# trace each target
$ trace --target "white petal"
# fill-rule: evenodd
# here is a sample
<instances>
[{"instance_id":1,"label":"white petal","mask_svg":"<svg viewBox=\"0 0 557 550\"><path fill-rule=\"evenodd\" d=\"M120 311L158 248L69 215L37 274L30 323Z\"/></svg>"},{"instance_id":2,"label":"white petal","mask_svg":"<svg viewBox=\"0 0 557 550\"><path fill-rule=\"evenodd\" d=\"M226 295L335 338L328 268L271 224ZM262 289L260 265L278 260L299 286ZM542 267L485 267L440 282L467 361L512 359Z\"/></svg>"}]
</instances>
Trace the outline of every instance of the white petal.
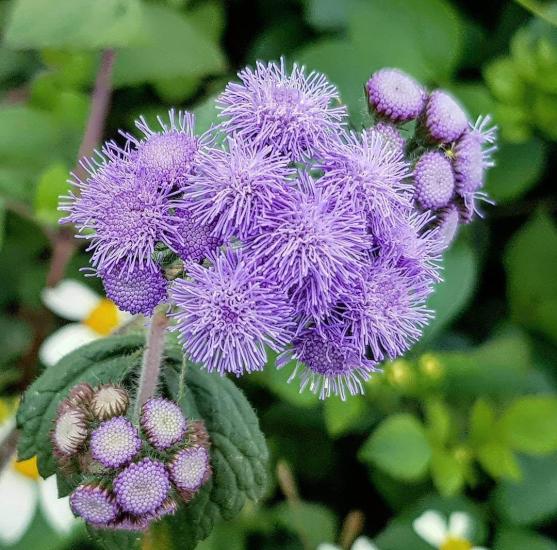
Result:
<instances>
[{"instance_id":1,"label":"white petal","mask_svg":"<svg viewBox=\"0 0 557 550\"><path fill-rule=\"evenodd\" d=\"M378 550L378 549L367 537L361 536L356 539L353 544L351 548L351 550Z\"/></svg>"},{"instance_id":2,"label":"white petal","mask_svg":"<svg viewBox=\"0 0 557 550\"><path fill-rule=\"evenodd\" d=\"M42 363L47 366L51 366L57 363L61 358L79 347L99 338L101 336L86 326L79 323L71 323L59 329L45 339L39 351L39 357Z\"/></svg>"},{"instance_id":3,"label":"white petal","mask_svg":"<svg viewBox=\"0 0 557 550\"><path fill-rule=\"evenodd\" d=\"M74 321L78 321L86 319L91 312L98 304L101 298L100 296L84 284L74 280L67 279L60 282L55 288L44 288L41 295L44 303L49 309L59 316L66 319Z\"/></svg>"},{"instance_id":4,"label":"white petal","mask_svg":"<svg viewBox=\"0 0 557 550\"><path fill-rule=\"evenodd\" d=\"M36 482L31 479L24 476L13 470L10 462L0 474L0 542L6 545L14 544L20 540L25 533L34 516L37 503L37 492L38 490Z\"/></svg>"},{"instance_id":5,"label":"white petal","mask_svg":"<svg viewBox=\"0 0 557 550\"><path fill-rule=\"evenodd\" d=\"M454 512L450 514L449 523L449 534L456 538L461 538L466 539L470 537L471 531L471 519L469 515L463 512Z\"/></svg>"},{"instance_id":6,"label":"white petal","mask_svg":"<svg viewBox=\"0 0 557 550\"><path fill-rule=\"evenodd\" d=\"M424 540L435 547L440 547L447 537L448 532L445 519L437 511L428 510L421 515L421 516L414 520L413 525L414 531Z\"/></svg>"},{"instance_id":7,"label":"white petal","mask_svg":"<svg viewBox=\"0 0 557 550\"><path fill-rule=\"evenodd\" d=\"M58 491L57 487L56 476L51 476L39 484L42 513L54 530L60 533L64 534L68 533L77 521L70 509L69 502L69 497L58 498Z\"/></svg>"}]
</instances>

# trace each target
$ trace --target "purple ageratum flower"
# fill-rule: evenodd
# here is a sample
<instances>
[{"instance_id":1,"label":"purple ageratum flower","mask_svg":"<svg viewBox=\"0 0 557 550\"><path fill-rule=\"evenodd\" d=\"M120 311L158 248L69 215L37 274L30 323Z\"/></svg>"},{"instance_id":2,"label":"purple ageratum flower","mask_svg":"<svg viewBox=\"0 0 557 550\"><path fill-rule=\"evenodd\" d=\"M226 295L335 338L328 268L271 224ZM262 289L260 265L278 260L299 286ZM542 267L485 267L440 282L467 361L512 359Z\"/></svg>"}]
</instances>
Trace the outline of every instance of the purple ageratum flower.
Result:
<instances>
[{"instance_id":1,"label":"purple ageratum flower","mask_svg":"<svg viewBox=\"0 0 557 550\"><path fill-rule=\"evenodd\" d=\"M136 516L141 516L147 514L152 514L161 506L168 496L171 486L166 468L163 463L149 458L146 458L137 463L132 463L115 478L113 488L117 502L124 511Z\"/></svg>"},{"instance_id":2,"label":"purple ageratum flower","mask_svg":"<svg viewBox=\"0 0 557 550\"><path fill-rule=\"evenodd\" d=\"M100 270L100 274L106 294L120 309L132 314L142 314L149 317L157 305L166 299L168 282L159 268L148 265L144 267L136 266L127 270L122 260L113 270Z\"/></svg>"},{"instance_id":3,"label":"purple ageratum flower","mask_svg":"<svg viewBox=\"0 0 557 550\"><path fill-rule=\"evenodd\" d=\"M378 114L394 122L406 122L417 118L421 113L425 105L426 94L422 86L413 78L402 70L391 68L384 68L374 73L368 81L365 87L370 107Z\"/></svg>"},{"instance_id":4,"label":"purple ageratum flower","mask_svg":"<svg viewBox=\"0 0 557 550\"><path fill-rule=\"evenodd\" d=\"M223 253L209 257L213 265L208 268L195 264L188 265L189 278L175 281L172 291L172 299L179 309L174 315L177 321L176 330L187 354L195 361L204 365L207 370L240 375L245 371L250 372L262 369L266 361L266 346L278 352L291 338L290 329L291 310L282 291L265 278L241 252L228 250Z\"/></svg>"},{"instance_id":5,"label":"purple ageratum flower","mask_svg":"<svg viewBox=\"0 0 557 550\"><path fill-rule=\"evenodd\" d=\"M91 436L90 447L92 457L104 466L108 468L118 468L130 462L137 454L141 448L141 441L137 430L129 420L119 415L101 423L93 432Z\"/></svg>"},{"instance_id":6,"label":"purple ageratum flower","mask_svg":"<svg viewBox=\"0 0 557 550\"><path fill-rule=\"evenodd\" d=\"M464 110L451 94L442 90L435 90L430 95L426 106L425 119L425 125L428 131L429 136L434 140L441 143L449 143L458 139L465 131L468 127L469 123L468 118Z\"/></svg>"},{"instance_id":7,"label":"purple ageratum flower","mask_svg":"<svg viewBox=\"0 0 557 550\"><path fill-rule=\"evenodd\" d=\"M328 140L343 127L347 114L346 107L336 104L339 100L338 90L322 74L315 72L305 75L305 68L294 64L292 71L288 73L285 60L281 59L280 64L257 62L255 70L248 67L237 73L242 83L229 83L217 100L217 106L224 121L222 125L225 131L236 135L242 140L270 146L275 150L294 160L300 160L306 155L311 155L316 146Z\"/></svg>"},{"instance_id":8,"label":"purple ageratum flower","mask_svg":"<svg viewBox=\"0 0 557 550\"><path fill-rule=\"evenodd\" d=\"M476 123L460 137L454 147L454 161L453 165L456 176L456 189L462 195L477 192L484 184L485 170L495 165L491 155L495 152L496 127L488 128L490 117L480 117Z\"/></svg>"},{"instance_id":9,"label":"purple ageratum flower","mask_svg":"<svg viewBox=\"0 0 557 550\"><path fill-rule=\"evenodd\" d=\"M89 484L85 484L77 487L70 496L69 501L72 512L77 516L81 517L89 524L100 527L106 526L115 519L119 511L118 507L113 496L105 489L99 486Z\"/></svg>"},{"instance_id":10,"label":"purple ageratum flower","mask_svg":"<svg viewBox=\"0 0 557 550\"><path fill-rule=\"evenodd\" d=\"M396 358L408 350L412 344L420 338L422 327L428 323L432 316L431 311L426 308L425 301L431 290L431 285L414 276L410 270L380 262L375 262L370 267L366 278L344 297L345 310L341 320L345 323L361 353L365 353L369 350L373 359L379 361L388 358Z\"/></svg>"},{"instance_id":11,"label":"purple ageratum flower","mask_svg":"<svg viewBox=\"0 0 557 550\"><path fill-rule=\"evenodd\" d=\"M151 524L152 518L151 516L145 517L134 517L127 514L122 514L113 521L109 523L106 527L113 530L135 532L143 532L147 530Z\"/></svg>"},{"instance_id":12,"label":"purple ageratum flower","mask_svg":"<svg viewBox=\"0 0 557 550\"><path fill-rule=\"evenodd\" d=\"M430 229L432 218L429 212L419 213L412 211L401 210L394 223L386 227L380 224L376 227L370 224L370 230L373 236L374 254L380 262L385 262L405 270L413 277L428 285L440 281L439 270L439 257L438 238L435 230ZM372 223L374 218L370 217Z\"/></svg>"},{"instance_id":13,"label":"purple ageratum flower","mask_svg":"<svg viewBox=\"0 0 557 550\"><path fill-rule=\"evenodd\" d=\"M182 206L184 202L178 196L178 192L151 179L138 175L128 153L117 150L109 143L103 150L104 155L96 163L92 160L82 162L89 175L85 183L74 175L74 183L80 190L79 196L71 192L63 201L60 208L70 213L61 221L75 223L80 233L79 237L92 240L87 250L92 251L91 261L93 266L106 273L117 266L130 269L155 265L152 256L156 243L160 241L170 247L177 237L177 218L172 214L173 210Z\"/></svg>"},{"instance_id":14,"label":"purple ageratum flower","mask_svg":"<svg viewBox=\"0 0 557 550\"><path fill-rule=\"evenodd\" d=\"M176 210L175 215L179 220L176 227L178 236L171 242L172 248L182 260L189 261L200 262L210 254L216 251L224 242L221 238L214 235L215 223L205 225L198 222L192 214L190 208Z\"/></svg>"},{"instance_id":15,"label":"purple ageratum flower","mask_svg":"<svg viewBox=\"0 0 557 550\"><path fill-rule=\"evenodd\" d=\"M366 131L370 135L376 134L381 138L395 151L404 154L406 146L406 141L398 129L394 124L384 121L380 121Z\"/></svg>"},{"instance_id":16,"label":"purple ageratum flower","mask_svg":"<svg viewBox=\"0 0 557 550\"><path fill-rule=\"evenodd\" d=\"M434 233L437 240L439 253L440 253L447 249L454 239L457 233L460 220L459 208L455 204L451 204L437 212L436 219L437 231Z\"/></svg>"},{"instance_id":17,"label":"purple ageratum flower","mask_svg":"<svg viewBox=\"0 0 557 550\"><path fill-rule=\"evenodd\" d=\"M274 209L261 219L257 233L246 242L247 251L255 258L268 278L275 280L281 288L287 290L298 314L319 320L326 316L339 293L351 282L364 267L371 241L365 230L365 224L361 216L353 211L347 201L338 200L325 185L318 187L307 173L299 173L299 189L293 189L283 202L275 204Z\"/></svg>"},{"instance_id":18,"label":"purple ageratum flower","mask_svg":"<svg viewBox=\"0 0 557 550\"><path fill-rule=\"evenodd\" d=\"M418 160L414 169L414 179L415 199L422 208L434 210L448 205L454 194L455 190L455 177L451 163L449 159L442 151L430 151L423 154Z\"/></svg>"},{"instance_id":19,"label":"purple ageratum flower","mask_svg":"<svg viewBox=\"0 0 557 550\"><path fill-rule=\"evenodd\" d=\"M293 360L296 365L290 377L289 382L296 377L300 377L300 392L307 387L314 393L318 393L321 399L328 397L332 394L339 395L344 401L347 389L352 395L363 392L362 382L368 379L371 373L376 370L376 364L366 359L345 335L339 326L323 326L318 328L309 328L304 330L293 339L293 348L283 352L277 359L277 367L282 368Z\"/></svg>"},{"instance_id":20,"label":"purple ageratum flower","mask_svg":"<svg viewBox=\"0 0 557 550\"><path fill-rule=\"evenodd\" d=\"M243 239L251 233L256 225L260 216L271 208L272 203L287 191L287 179L294 175L294 170L290 169L286 158L275 153L272 147L259 147L252 143L246 143L242 139L228 138L226 150L218 149L209 149L202 155L198 173L186 191L186 198L192 202L192 210L197 220L203 224L215 224L214 234L226 239L233 236Z\"/></svg>"},{"instance_id":21,"label":"purple ageratum flower","mask_svg":"<svg viewBox=\"0 0 557 550\"><path fill-rule=\"evenodd\" d=\"M207 481L211 473L209 453L204 447L198 446L180 450L173 458L168 467L171 479L178 489L183 492L194 493L200 489L203 484Z\"/></svg>"},{"instance_id":22,"label":"purple ageratum flower","mask_svg":"<svg viewBox=\"0 0 557 550\"><path fill-rule=\"evenodd\" d=\"M408 165L401 152L393 149L381 136L364 131L359 134L352 132L343 134L339 140L323 148L318 166L325 172L317 184L321 187L328 188L336 193L341 201L348 201L354 209L373 215L380 223L391 223L399 208L411 208L410 186L404 181L410 174Z\"/></svg>"},{"instance_id":23,"label":"purple ageratum flower","mask_svg":"<svg viewBox=\"0 0 557 550\"><path fill-rule=\"evenodd\" d=\"M183 439L186 428L186 420L180 408L175 402L160 397L150 399L142 406L141 425L144 431L152 445L159 450L163 450L173 445Z\"/></svg>"},{"instance_id":24,"label":"purple ageratum flower","mask_svg":"<svg viewBox=\"0 0 557 550\"><path fill-rule=\"evenodd\" d=\"M143 134L143 138L138 140L130 134L124 133L125 137L134 145L133 160L137 167L148 179L152 179L158 184L164 182L183 188L194 171L197 165L198 155L202 148L211 142L210 134L206 133L199 137L194 134L195 122L195 117L192 113L180 111L176 113L173 109L168 112L168 123L160 117L157 118L161 130L152 130L143 116L136 122L136 126Z\"/></svg>"}]
</instances>

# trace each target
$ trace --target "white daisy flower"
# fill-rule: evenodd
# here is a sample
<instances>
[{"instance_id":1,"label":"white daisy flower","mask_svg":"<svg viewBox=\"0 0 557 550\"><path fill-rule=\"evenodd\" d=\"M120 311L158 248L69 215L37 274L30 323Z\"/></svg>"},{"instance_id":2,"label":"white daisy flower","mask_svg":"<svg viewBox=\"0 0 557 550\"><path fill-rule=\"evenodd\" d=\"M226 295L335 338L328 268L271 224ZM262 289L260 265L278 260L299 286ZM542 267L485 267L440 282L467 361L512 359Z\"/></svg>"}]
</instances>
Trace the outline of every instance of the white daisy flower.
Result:
<instances>
[{"instance_id":1,"label":"white daisy flower","mask_svg":"<svg viewBox=\"0 0 557 550\"><path fill-rule=\"evenodd\" d=\"M43 516L51 527L60 534L68 534L77 521L70 509L68 497L58 499L56 476L52 476L45 480L40 477L37 468L36 457L23 461L17 462L15 454L0 473L0 539L0 544L5 545L12 545L16 543L23 537L35 516L37 508L40 508ZM0 443L10 433L15 425L15 417L12 416L0 426Z\"/></svg>"},{"instance_id":2,"label":"white daisy flower","mask_svg":"<svg viewBox=\"0 0 557 550\"><path fill-rule=\"evenodd\" d=\"M351 550L379 550L371 541L371 540L366 537L361 536L356 539L351 547ZM317 548L317 550L342 550L340 546L328 543L321 543Z\"/></svg>"},{"instance_id":3,"label":"white daisy flower","mask_svg":"<svg viewBox=\"0 0 557 550\"><path fill-rule=\"evenodd\" d=\"M54 365L64 356L76 349L94 340L106 336L130 319L130 315L119 310L112 301L99 295L84 284L74 280L68 279L61 281L55 288L45 288L42 293L42 299L45 305L57 315L72 322L60 328L45 339L39 351L39 357L43 364L50 366Z\"/></svg>"},{"instance_id":4,"label":"white daisy flower","mask_svg":"<svg viewBox=\"0 0 557 550\"><path fill-rule=\"evenodd\" d=\"M437 511L429 510L414 520L413 525L414 531L425 541L433 547L442 550L487 550L486 548L472 545L474 544L469 540L472 533L472 520L470 516L463 512L452 512L448 521Z\"/></svg>"}]
</instances>

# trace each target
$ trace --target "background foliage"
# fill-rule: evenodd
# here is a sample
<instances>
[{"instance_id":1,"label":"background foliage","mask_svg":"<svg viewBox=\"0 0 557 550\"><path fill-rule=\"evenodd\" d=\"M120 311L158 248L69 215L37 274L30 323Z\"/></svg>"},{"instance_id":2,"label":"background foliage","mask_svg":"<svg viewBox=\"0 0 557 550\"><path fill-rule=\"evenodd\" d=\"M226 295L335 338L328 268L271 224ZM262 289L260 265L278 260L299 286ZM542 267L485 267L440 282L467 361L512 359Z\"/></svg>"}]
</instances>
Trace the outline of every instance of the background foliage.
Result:
<instances>
[{"instance_id":1,"label":"background foliage","mask_svg":"<svg viewBox=\"0 0 557 550\"><path fill-rule=\"evenodd\" d=\"M200 130L209 127L215 116L211 101L238 68L257 59L275 59L283 55L326 73L339 87L355 127L367 120L362 84L373 70L386 65L401 67L429 84L451 88L473 116L492 111L502 135L496 168L489 174L487 189L497 206L485 206L485 219L466 228L446 256L444 280L431 302L438 314L422 341L405 359L391 363L367 385L367 394L342 403L334 398L324 403L286 383L288 372L271 369L242 378L240 384L257 411L278 473L261 502L247 504L236 521L219 524L201 548L314 548L319 543L338 539L344 517L356 509L365 515L364 531L383 550L427 549L411 528L411 522L422 509L463 510L474 516L477 543L501 550L554 550L557 529L557 201L553 174L557 131L557 6L545 1L353 0L13 0L0 2L0 273L0 393L16 397L42 371L36 355L41 341L61 323L41 304L40 291L44 287L58 230L57 197L67 189L67 173L74 166L89 109L91 89L102 49L115 47L114 94L106 135L113 137L142 113L150 120L170 106L188 107L198 115ZM69 540L54 535L39 513L19 548L47 549L92 547L79 528ZM81 279L78 269L87 263L85 255L78 250L68 265L66 276Z\"/></svg>"}]
</instances>

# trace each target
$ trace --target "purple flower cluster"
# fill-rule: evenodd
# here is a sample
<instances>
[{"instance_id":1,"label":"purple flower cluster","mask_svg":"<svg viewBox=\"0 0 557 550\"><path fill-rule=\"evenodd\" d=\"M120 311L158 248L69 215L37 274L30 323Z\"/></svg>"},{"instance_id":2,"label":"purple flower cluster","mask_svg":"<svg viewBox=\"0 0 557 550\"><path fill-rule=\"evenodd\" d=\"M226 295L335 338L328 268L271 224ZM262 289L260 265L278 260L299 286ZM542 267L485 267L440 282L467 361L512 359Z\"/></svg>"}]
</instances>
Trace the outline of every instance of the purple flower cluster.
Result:
<instances>
[{"instance_id":1,"label":"purple flower cluster","mask_svg":"<svg viewBox=\"0 0 557 550\"><path fill-rule=\"evenodd\" d=\"M124 133L127 142L121 147L107 142L98 160L83 163L89 175L62 206L83 237L90 240L91 261L112 300L128 312L150 314L158 303L169 299L176 332L187 356L210 371L239 375L265 368L269 349L278 354L278 367L288 364L302 385L323 396L363 392L363 383L383 360L399 357L417 341L432 315L425 305L439 277L439 255L455 234L459 223L470 221L491 159L494 131L487 128L488 118L471 126L463 109L451 95L441 89L431 92L402 70L386 68L374 73L364 87L375 124L359 133L348 128L347 109L339 103L339 91L325 76L282 61L244 69L216 100L221 123L203 135L195 136L193 115L174 112L153 131L142 118L137 124L143 135L140 139Z\"/></svg>"},{"instance_id":2,"label":"purple flower cluster","mask_svg":"<svg viewBox=\"0 0 557 550\"><path fill-rule=\"evenodd\" d=\"M188 503L208 480L211 472L208 436L202 422L187 421L177 403L161 397L153 397L143 405L139 425L135 425L125 416L129 402L127 392L121 387L108 384L94 389L88 384L78 384L60 405L52 436L52 441L61 466L77 475L83 474L83 482L69 495L72 511L94 527L121 530L144 531L152 522L176 511L178 499Z\"/></svg>"}]
</instances>

